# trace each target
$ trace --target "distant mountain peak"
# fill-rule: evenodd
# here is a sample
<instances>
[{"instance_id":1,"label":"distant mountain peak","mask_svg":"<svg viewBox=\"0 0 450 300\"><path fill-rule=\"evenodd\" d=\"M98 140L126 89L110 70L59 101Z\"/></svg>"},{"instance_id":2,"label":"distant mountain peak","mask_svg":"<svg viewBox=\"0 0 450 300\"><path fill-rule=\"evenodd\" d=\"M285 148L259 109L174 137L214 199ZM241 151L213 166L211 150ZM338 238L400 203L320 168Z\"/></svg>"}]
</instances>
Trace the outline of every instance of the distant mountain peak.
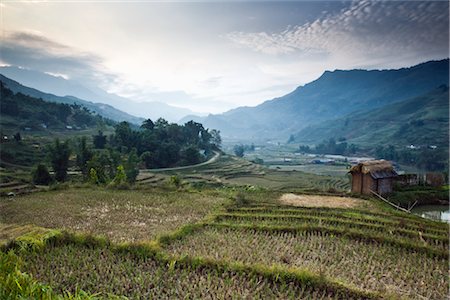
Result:
<instances>
[{"instance_id":1,"label":"distant mountain peak","mask_svg":"<svg viewBox=\"0 0 450 300\"><path fill-rule=\"evenodd\" d=\"M295 133L308 126L341 117L356 111L372 110L424 94L442 85L449 85L449 59L443 59L419 64L411 67L387 70L366 70L360 69L325 71L318 79L297 88L289 94L267 101L255 107L239 107L218 115L212 115L198 120L206 126L219 129L225 138L258 139L262 138L286 140L289 134Z\"/></svg>"}]
</instances>

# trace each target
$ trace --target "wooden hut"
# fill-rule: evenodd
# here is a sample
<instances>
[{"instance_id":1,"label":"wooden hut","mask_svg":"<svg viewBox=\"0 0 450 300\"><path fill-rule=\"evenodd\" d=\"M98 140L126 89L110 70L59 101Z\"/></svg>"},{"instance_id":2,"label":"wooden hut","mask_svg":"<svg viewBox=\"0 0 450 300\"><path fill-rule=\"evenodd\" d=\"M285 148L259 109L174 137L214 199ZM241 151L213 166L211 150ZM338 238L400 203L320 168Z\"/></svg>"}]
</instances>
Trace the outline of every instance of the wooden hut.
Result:
<instances>
[{"instance_id":1,"label":"wooden hut","mask_svg":"<svg viewBox=\"0 0 450 300\"><path fill-rule=\"evenodd\" d=\"M393 187L394 179L397 175L391 163L385 160L374 160L370 161L365 161L353 166L349 172L352 176L352 193L369 194L373 191L381 195L391 193Z\"/></svg>"}]
</instances>

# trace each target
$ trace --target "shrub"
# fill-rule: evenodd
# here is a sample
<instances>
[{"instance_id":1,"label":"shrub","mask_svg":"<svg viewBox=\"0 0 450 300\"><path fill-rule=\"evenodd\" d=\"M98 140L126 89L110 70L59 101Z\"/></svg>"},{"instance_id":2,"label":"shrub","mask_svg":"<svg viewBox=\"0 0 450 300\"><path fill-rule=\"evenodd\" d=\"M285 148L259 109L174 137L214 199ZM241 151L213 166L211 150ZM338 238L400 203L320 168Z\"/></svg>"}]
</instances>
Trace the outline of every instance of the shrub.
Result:
<instances>
[{"instance_id":1,"label":"shrub","mask_svg":"<svg viewBox=\"0 0 450 300\"><path fill-rule=\"evenodd\" d=\"M176 175L172 175L169 179L169 184L175 186L177 188L181 187L181 182L182 184L180 176Z\"/></svg>"},{"instance_id":2,"label":"shrub","mask_svg":"<svg viewBox=\"0 0 450 300\"><path fill-rule=\"evenodd\" d=\"M95 168L91 168L89 173L89 177L90 183L95 184L99 184L99 180L96 169Z\"/></svg>"},{"instance_id":3,"label":"shrub","mask_svg":"<svg viewBox=\"0 0 450 300\"><path fill-rule=\"evenodd\" d=\"M49 185L52 181L53 180L45 164L40 164L36 166L37 167L33 170L32 175L33 183L40 185Z\"/></svg>"},{"instance_id":4,"label":"shrub","mask_svg":"<svg viewBox=\"0 0 450 300\"><path fill-rule=\"evenodd\" d=\"M127 181L127 177L125 173L124 167L121 165L120 164L117 168L117 170L116 174L114 178L110 184L110 187L112 187L120 189L125 189L129 188L129 185Z\"/></svg>"}]
</instances>

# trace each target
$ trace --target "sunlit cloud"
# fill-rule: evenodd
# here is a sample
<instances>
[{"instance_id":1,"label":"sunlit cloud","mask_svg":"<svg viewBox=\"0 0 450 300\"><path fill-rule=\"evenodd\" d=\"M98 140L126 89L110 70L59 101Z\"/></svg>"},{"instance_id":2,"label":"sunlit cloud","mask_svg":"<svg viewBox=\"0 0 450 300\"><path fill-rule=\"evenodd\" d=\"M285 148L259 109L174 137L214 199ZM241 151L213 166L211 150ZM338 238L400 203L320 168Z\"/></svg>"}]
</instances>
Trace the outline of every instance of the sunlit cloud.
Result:
<instances>
[{"instance_id":1,"label":"sunlit cloud","mask_svg":"<svg viewBox=\"0 0 450 300\"><path fill-rule=\"evenodd\" d=\"M221 112L242 105L252 106L288 93L297 87L316 79L326 70L361 68L395 68L409 66L429 60L448 57L448 2L390 1L318 2L240 2L213 4L206 2L185 3L139 2L125 3L79 2L61 3L57 1L45 4L18 4L9 1L5 10L5 32L0 45L0 64L18 66L77 81L84 85L94 85L136 101L159 101L204 112ZM64 18L70 13L78 18Z\"/></svg>"},{"instance_id":2,"label":"sunlit cloud","mask_svg":"<svg viewBox=\"0 0 450 300\"><path fill-rule=\"evenodd\" d=\"M105 71L102 64L103 60L99 56L72 48L61 44L35 32L10 32L5 35L0 46L1 60L6 64L36 70L50 74L55 74L64 78L71 78L77 80L82 80L87 82L94 81L98 84L103 85L113 79L114 75Z\"/></svg>"},{"instance_id":3,"label":"sunlit cloud","mask_svg":"<svg viewBox=\"0 0 450 300\"><path fill-rule=\"evenodd\" d=\"M429 58L448 57L448 38L449 34L448 11L448 2L407 2L355 1L348 7L335 14L329 14L312 22L291 27L281 32L270 33L264 32L231 32L226 36L233 42L257 52L273 55L283 55L295 53L302 54L307 53L317 55L322 58L327 55L336 60L340 59L348 65L388 65L395 60L402 61L414 58L425 60Z\"/></svg>"}]
</instances>

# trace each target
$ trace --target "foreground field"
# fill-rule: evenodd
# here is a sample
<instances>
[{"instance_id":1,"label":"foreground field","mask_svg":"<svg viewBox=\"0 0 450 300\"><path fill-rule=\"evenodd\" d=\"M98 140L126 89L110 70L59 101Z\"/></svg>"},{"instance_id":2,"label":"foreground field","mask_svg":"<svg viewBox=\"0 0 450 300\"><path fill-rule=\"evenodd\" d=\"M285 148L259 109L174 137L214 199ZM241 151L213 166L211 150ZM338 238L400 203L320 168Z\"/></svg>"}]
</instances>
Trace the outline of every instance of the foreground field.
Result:
<instances>
[{"instance_id":1,"label":"foreground field","mask_svg":"<svg viewBox=\"0 0 450 300\"><path fill-rule=\"evenodd\" d=\"M448 283L446 279L447 267L447 259L439 257L430 258L424 253L402 249L396 246L344 237L337 236L326 231L298 232L271 231L242 228L219 228L211 227L197 232L184 240L170 245L168 251L181 255L190 255L222 260L237 261L248 264L280 265L287 268L307 269L315 273L339 280L364 290L404 294L411 298L423 296L428 299L443 299L447 292Z\"/></svg>"},{"instance_id":2,"label":"foreground field","mask_svg":"<svg viewBox=\"0 0 450 300\"><path fill-rule=\"evenodd\" d=\"M328 292L299 286L292 284L278 284L261 275L241 274L234 272L211 267L198 268L190 265L179 266L174 262L172 266L167 267L167 263L150 256L137 256L131 253L118 253L108 248L89 248L82 245L70 244L62 246L51 246L46 249L45 254L33 252L23 257L27 262L25 270L44 282L48 282L59 294L67 290L75 294L77 287L91 293L101 293L101 295L123 295L135 299L159 299L192 298L196 299L237 298L265 299L272 298L287 298L296 299L308 296L317 299L332 299ZM95 265L95 274L91 269Z\"/></svg>"},{"instance_id":3,"label":"foreground field","mask_svg":"<svg viewBox=\"0 0 450 300\"><path fill-rule=\"evenodd\" d=\"M0 223L25 225L30 224L48 228L63 229L105 236L116 242L125 241L129 242L153 239L159 234L167 233L185 224L192 223L198 221L225 203L227 199L217 196L211 196L203 194L168 190L134 191L130 190L124 191L90 188L78 188L65 190L37 193L4 200L0 202Z\"/></svg>"},{"instance_id":4,"label":"foreground field","mask_svg":"<svg viewBox=\"0 0 450 300\"><path fill-rule=\"evenodd\" d=\"M191 191L150 189L141 191L117 191L83 188L39 193L3 201L0 208L3 212L0 238L4 241L16 238L16 242L10 243L0 253L0 279L6 283L0 290L0 298L15 299L20 295L26 298L54 299L60 297L81 299L127 297L133 299L168 299L191 298L222 299L442 299L448 298L448 225L393 211L371 200L313 195L290 194L289 198L298 200L295 207L282 200L284 193L250 189L235 189ZM82 234L66 233L34 226L68 229ZM95 237L100 234L112 240ZM14 283L20 282L21 289Z\"/></svg>"}]
</instances>

